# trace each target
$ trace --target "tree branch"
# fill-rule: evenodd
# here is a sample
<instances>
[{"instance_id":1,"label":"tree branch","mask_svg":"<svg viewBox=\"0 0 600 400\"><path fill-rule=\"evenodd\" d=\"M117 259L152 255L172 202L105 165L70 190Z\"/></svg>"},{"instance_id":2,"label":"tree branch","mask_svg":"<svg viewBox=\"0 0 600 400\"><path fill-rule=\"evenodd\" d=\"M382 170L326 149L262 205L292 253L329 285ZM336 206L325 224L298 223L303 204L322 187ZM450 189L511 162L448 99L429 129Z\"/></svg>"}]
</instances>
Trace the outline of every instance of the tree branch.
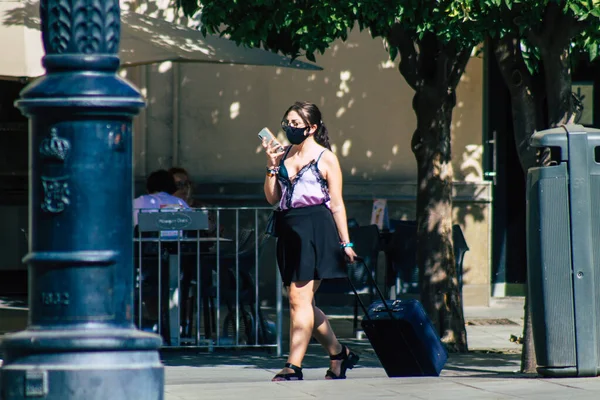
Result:
<instances>
[{"instance_id":1,"label":"tree branch","mask_svg":"<svg viewBox=\"0 0 600 400\"><path fill-rule=\"evenodd\" d=\"M556 30L560 31L560 19L563 14L558 2L549 2L549 4L547 5L544 13L542 30L541 32L542 38L547 40L553 33Z\"/></svg>"},{"instance_id":2,"label":"tree branch","mask_svg":"<svg viewBox=\"0 0 600 400\"><path fill-rule=\"evenodd\" d=\"M421 77L418 68L418 55L416 49L415 44L410 35L403 26L396 22L391 28L387 38L389 44L399 49L401 59L399 65L399 70L411 88L416 91L420 86Z\"/></svg>"},{"instance_id":3,"label":"tree branch","mask_svg":"<svg viewBox=\"0 0 600 400\"><path fill-rule=\"evenodd\" d=\"M530 73L524 61L520 46L520 39L515 28L503 37L492 39L492 47L503 78L510 92L513 118L513 129L519 160L524 172L535 164L535 154L529 144L529 139L536 130L541 117L536 100L534 88L534 78Z\"/></svg>"},{"instance_id":4,"label":"tree branch","mask_svg":"<svg viewBox=\"0 0 600 400\"><path fill-rule=\"evenodd\" d=\"M529 82L531 75L525 64L520 46L520 39L514 30L500 38L496 37L491 40L494 54L500 67L501 72L506 72L505 78L509 89L518 88L519 90ZM513 76L515 71L518 71L519 77Z\"/></svg>"},{"instance_id":5,"label":"tree branch","mask_svg":"<svg viewBox=\"0 0 600 400\"><path fill-rule=\"evenodd\" d=\"M456 56L455 61L452 66L449 74L448 81L448 86L450 90L455 90L459 82L470 59L472 50L467 48L460 51Z\"/></svg>"},{"instance_id":6,"label":"tree branch","mask_svg":"<svg viewBox=\"0 0 600 400\"><path fill-rule=\"evenodd\" d=\"M571 42L573 38L577 36L590 26L589 21L581 21L571 15L568 15L563 12L558 3L550 2L545 10L542 25L539 30L530 30L526 36L532 44L544 51L549 48L563 48L568 46Z\"/></svg>"},{"instance_id":7,"label":"tree branch","mask_svg":"<svg viewBox=\"0 0 600 400\"><path fill-rule=\"evenodd\" d=\"M449 78L453 64L454 64L456 56L453 43L446 44L446 46L440 46L439 38L436 41L437 54L436 67L436 74L435 78L436 86L444 87L445 88L448 86Z\"/></svg>"},{"instance_id":8,"label":"tree branch","mask_svg":"<svg viewBox=\"0 0 600 400\"><path fill-rule=\"evenodd\" d=\"M439 76L443 78L444 74L439 72L440 64L439 54L440 55L438 46L439 42L435 34L431 33L426 33L422 39L418 43L419 50L418 63L417 67L423 80L423 84L428 84L435 87Z\"/></svg>"},{"instance_id":9,"label":"tree branch","mask_svg":"<svg viewBox=\"0 0 600 400\"><path fill-rule=\"evenodd\" d=\"M532 29L531 29L527 32L526 36L527 40L536 47L541 48L542 44L544 41L543 35L539 32Z\"/></svg>"},{"instance_id":10,"label":"tree branch","mask_svg":"<svg viewBox=\"0 0 600 400\"><path fill-rule=\"evenodd\" d=\"M579 35L584 31L591 26L590 22L588 20L580 21L576 19L571 17L570 19L571 21L568 32L568 38L572 39ZM571 40L569 40L569 44L570 42Z\"/></svg>"},{"instance_id":11,"label":"tree branch","mask_svg":"<svg viewBox=\"0 0 600 400\"><path fill-rule=\"evenodd\" d=\"M548 43L555 30L563 32L559 27L561 27L559 19L562 14L562 12L558 4L559 3L551 2L545 8L541 26L537 29L530 29L527 34L527 37L533 45L541 49L545 43Z\"/></svg>"}]
</instances>

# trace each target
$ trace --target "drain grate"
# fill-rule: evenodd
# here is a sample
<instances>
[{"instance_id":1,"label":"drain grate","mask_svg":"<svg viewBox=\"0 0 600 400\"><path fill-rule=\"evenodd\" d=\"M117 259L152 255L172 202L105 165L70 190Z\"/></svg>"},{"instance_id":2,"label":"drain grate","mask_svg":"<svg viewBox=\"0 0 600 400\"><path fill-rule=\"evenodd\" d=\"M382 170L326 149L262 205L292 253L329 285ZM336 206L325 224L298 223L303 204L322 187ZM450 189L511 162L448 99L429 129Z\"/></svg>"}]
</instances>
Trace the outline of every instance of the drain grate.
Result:
<instances>
[{"instance_id":1,"label":"drain grate","mask_svg":"<svg viewBox=\"0 0 600 400\"><path fill-rule=\"evenodd\" d=\"M473 326L497 325L519 325L518 323L512 320L505 318L496 318L492 319L475 319L466 321L466 325Z\"/></svg>"}]
</instances>

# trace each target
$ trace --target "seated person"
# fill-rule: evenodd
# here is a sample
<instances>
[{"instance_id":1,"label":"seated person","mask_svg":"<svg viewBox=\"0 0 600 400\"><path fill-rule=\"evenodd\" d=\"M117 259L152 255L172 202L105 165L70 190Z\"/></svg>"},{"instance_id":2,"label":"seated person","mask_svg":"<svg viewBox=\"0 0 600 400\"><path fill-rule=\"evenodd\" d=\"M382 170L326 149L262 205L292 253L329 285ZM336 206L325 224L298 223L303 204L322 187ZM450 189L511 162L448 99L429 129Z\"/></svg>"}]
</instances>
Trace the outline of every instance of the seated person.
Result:
<instances>
[{"instance_id":1,"label":"seated person","mask_svg":"<svg viewBox=\"0 0 600 400\"><path fill-rule=\"evenodd\" d=\"M147 193L135 199L133 205L134 211L133 218L135 227L138 222L138 213L142 210L149 210L147 211L162 209L190 209L189 205L183 200L173 195L177 190L174 179L168 171L164 170L158 170L151 173L147 179L146 185ZM173 236L173 232L167 231L162 231L160 237L168 237ZM174 230L174 236L177 236L177 232Z\"/></svg>"},{"instance_id":2,"label":"seated person","mask_svg":"<svg viewBox=\"0 0 600 400\"><path fill-rule=\"evenodd\" d=\"M197 202L192 196L192 191L193 187L188 172L184 168L178 167L173 167L168 170L172 177L173 177L176 188L176 190L173 195L183 200L191 207L198 207L200 206Z\"/></svg>"},{"instance_id":3,"label":"seated person","mask_svg":"<svg viewBox=\"0 0 600 400\"><path fill-rule=\"evenodd\" d=\"M168 172L173 176L177 190L172 194L175 196L183 200L191 207L208 207L208 204L202 204L192 197L193 195L193 186L188 173L184 168L178 167L171 167ZM200 236L203 237L216 237L216 214L213 210L208 213L209 227L208 231L201 231ZM220 236L223 236L223 225L220 228Z\"/></svg>"}]
</instances>

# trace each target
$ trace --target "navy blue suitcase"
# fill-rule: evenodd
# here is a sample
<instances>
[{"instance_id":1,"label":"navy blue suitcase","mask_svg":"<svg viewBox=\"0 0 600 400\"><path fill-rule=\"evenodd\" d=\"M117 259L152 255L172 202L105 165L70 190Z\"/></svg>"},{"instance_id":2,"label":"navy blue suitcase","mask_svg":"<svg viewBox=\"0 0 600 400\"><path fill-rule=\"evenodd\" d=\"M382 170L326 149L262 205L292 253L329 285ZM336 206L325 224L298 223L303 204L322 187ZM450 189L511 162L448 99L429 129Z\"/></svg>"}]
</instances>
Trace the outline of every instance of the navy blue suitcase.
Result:
<instances>
[{"instance_id":1,"label":"navy blue suitcase","mask_svg":"<svg viewBox=\"0 0 600 400\"><path fill-rule=\"evenodd\" d=\"M367 310L357 294L353 284L349 279L351 285L365 313L361 324L366 335L386 372L389 377L430 376L439 376L447 360L447 352L425 311L421 303L416 300L385 300L377 285L373 282L381 300L371 304ZM364 263L359 257L357 260Z\"/></svg>"}]
</instances>

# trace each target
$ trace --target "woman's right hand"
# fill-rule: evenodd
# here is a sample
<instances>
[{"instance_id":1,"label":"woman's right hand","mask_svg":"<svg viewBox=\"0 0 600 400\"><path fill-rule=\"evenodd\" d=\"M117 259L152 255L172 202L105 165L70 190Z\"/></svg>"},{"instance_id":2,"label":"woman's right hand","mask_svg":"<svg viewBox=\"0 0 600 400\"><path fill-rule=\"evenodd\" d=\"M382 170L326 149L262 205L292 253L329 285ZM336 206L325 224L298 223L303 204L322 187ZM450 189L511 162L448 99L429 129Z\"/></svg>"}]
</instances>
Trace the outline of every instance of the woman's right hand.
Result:
<instances>
[{"instance_id":1,"label":"woman's right hand","mask_svg":"<svg viewBox=\"0 0 600 400\"><path fill-rule=\"evenodd\" d=\"M279 165L281 158L285 152L283 148L273 138L271 141L267 141L267 139L263 139L262 144L266 154L267 158L267 168L275 168Z\"/></svg>"}]
</instances>

